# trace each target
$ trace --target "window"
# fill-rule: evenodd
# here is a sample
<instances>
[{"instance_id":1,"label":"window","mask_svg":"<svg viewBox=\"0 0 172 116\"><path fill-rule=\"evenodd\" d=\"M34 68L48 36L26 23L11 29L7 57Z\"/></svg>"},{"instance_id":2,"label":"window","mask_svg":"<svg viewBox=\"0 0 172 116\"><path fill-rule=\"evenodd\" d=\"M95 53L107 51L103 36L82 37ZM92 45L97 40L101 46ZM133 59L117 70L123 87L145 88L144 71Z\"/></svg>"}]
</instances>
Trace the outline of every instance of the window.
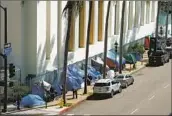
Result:
<instances>
[{"instance_id":1,"label":"window","mask_svg":"<svg viewBox=\"0 0 172 116\"><path fill-rule=\"evenodd\" d=\"M85 10L86 12L85 5L87 3L84 2L83 8L82 6L80 13L79 14L79 46L80 48L84 48L85 46L85 31L86 33L85 28L85 17L86 19L85 14Z\"/></svg>"},{"instance_id":2,"label":"window","mask_svg":"<svg viewBox=\"0 0 172 116\"><path fill-rule=\"evenodd\" d=\"M112 81L112 85L117 84L120 82Z\"/></svg>"},{"instance_id":3,"label":"window","mask_svg":"<svg viewBox=\"0 0 172 116\"><path fill-rule=\"evenodd\" d=\"M114 78L122 79L125 77L123 75L119 75Z\"/></svg>"},{"instance_id":4,"label":"window","mask_svg":"<svg viewBox=\"0 0 172 116\"><path fill-rule=\"evenodd\" d=\"M110 86L110 82L108 83L95 83L94 87L95 86L99 87L106 86Z\"/></svg>"},{"instance_id":5,"label":"window","mask_svg":"<svg viewBox=\"0 0 172 116\"><path fill-rule=\"evenodd\" d=\"M46 60L49 60L50 58L50 51L51 53L50 49L51 45L50 44L50 38L51 26L50 28L51 20L51 11L50 7L51 7L50 1L47 1L46 4Z\"/></svg>"},{"instance_id":6,"label":"window","mask_svg":"<svg viewBox=\"0 0 172 116\"><path fill-rule=\"evenodd\" d=\"M115 3L115 7L114 5L115 9L114 7L115 11L115 15L113 16L115 16L114 21L115 22L114 27L114 36L117 32L116 31L116 26L117 14L117 2L116 4L117 0Z\"/></svg>"},{"instance_id":7,"label":"window","mask_svg":"<svg viewBox=\"0 0 172 116\"><path fill-rule=\"evenodd\" d=\"M131 1L129 1L129 7L128 20L128 29L131 30L133 25L133 2Z\"/></svg>"},{"instance_id":8,"label":"window","mask_svg":"<svg viewBox=\"0 0 172 116\"><path fill-rule=\"evenodd\" d=\"M74 44L75 38L74 40L75 36L75 18L73 14L72 16L71 25L70 32L70 36L68 50L70 51L74 51Z\"/></svg>"},{"instance_id":9,"label":"window","mask_svg":"<svg viewBox=\"0 0 172 116\"><path fill-rule=\"evenodd\" d=\"M147 24L150 23L150 14L151 16L150 7L150 1L146 1L146 22Z\"/></svg>"},{"instance_id":10,"label":"window","mask_svg":"<svg viewBox=\"0 0 172 116\"><path fill-rule=\"evenodd\" d=\"M104 6L103 2L105 1L101 0L98 2L98 41L102 41L103 39L103 24L104 20L102 19L104 19L103 14L104 16Z\"/></svg>"}]
</instances>

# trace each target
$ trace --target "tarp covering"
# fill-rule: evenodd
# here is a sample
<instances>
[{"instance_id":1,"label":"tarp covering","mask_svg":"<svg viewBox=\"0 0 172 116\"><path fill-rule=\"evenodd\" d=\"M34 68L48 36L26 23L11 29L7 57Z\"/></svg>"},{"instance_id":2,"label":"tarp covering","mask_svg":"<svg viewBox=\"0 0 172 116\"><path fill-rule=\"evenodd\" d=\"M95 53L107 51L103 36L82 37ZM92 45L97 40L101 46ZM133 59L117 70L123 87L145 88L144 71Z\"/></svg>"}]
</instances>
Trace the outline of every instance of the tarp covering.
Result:
<instances>
[{"instance_id":1,"label":"tarp covering","mask_svg":"<svg viewBox=\"0 0 172 116\"><path fill-rule=\"evenodd\" d=\"M89 66L88 67L88 75L92 77L93 80L100 79L101 77L101 73L94 68L95 67Z\"/></svg>"},{"instance_id":2,"label":"tarp covering","mask_svg":"<svg viewBox=\"0 0 172 116\"><path fill-rule=\"evenodd\" d=\"M32 94L40 96L42 99L44 96L44 91L42 87L36 84L35 83L32 87L32 93L31 91Z\"/></svg>"},{"instance_id":3,"label":"tarp covering","mask_svg":"<svg viewBox=\"0 0 172 116\"><path fill-rule=\"evenodd\" d=\"M104 64L101 58L99 57L97 57L96 61L95 59L91 59L91 65L98 71L102 74L103 74L103 64ZM109 68L110 67L106 66L106 70L109 70Z\"/></svg>"},{"instance_id":4,"label":"tarp covering","mask_svg":"<svg viewBox=\"0 0 172 116\"><path fill-rule=\"evenodd\" d=\"M134 56L135 55L133 55L129 53L130 54L125 54L124 56L126 60L126 63L133 64L135 64L137 60L136 59Z\"/></svg>"},{"instance_id":5,"label":"tarp covering","mask_svg":"<svg viewBox=\"0 0 172 116\"><path fill-rule=\"evenodd\" d=\"M115 65L117 65L118 68L119 66L119 55L116 53L112 51L114 50L111 50L107 52L107 59L108 59L112 60ZM122 63L123 65L127 62L126 61L123 57L122 59Z\"/></svg>"},{"instance_id":6,"label":"tarp covering","mask_svg":"<svg viewBox=\"0 0 172 116\"><path fill-rule=\"evenodd\" d=\"M57 93L57 95L61 95L62 93L62 87L58 81L57 78L56 81L55 79L52 85L52 86L55 90Z\"/></svg>"},{"instance_id":7,"label":"tarp covering","mask_svg":"<svg viewBox=\"0 0 172 116\"><path fill-rule=\"evenodd\" d=\"M19 104L23 107L30 107L42 105L45 105L45 102L40 96L36 95L30 94L26 96L21 99L21 104Z\"/></svg>"},{"instance_id":8,"label":"tarp covering","mask_svg":"<svg viewBox=\"0 0 172 116\"><path fill-rule=\"evenodd\" d=\"M136 52L134 52L130 53L134 56L137 61L141 61L142 59L142 58L141 54Z\"/></svg>"},{"instance_id":9,"label":"tarp covering","mask_svg":"<svg viewBox=\"0 0 172 116\"><path fill-rule=\"evenodd\" d=\"M68 66L68 70L72 73L72 75L81 77L82 79L84 76L84 71L79 68L76 64L72 64Z\"/></svg>"}]
</instances>

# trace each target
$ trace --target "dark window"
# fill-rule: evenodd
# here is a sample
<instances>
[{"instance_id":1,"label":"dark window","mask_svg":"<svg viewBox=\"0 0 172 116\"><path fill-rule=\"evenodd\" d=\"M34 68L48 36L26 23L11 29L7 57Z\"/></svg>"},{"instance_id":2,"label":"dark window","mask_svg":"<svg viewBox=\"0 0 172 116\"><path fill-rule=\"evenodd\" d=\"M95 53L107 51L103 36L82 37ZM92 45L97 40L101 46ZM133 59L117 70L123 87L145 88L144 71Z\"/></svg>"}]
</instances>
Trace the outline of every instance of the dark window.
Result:
<instances>
[{"instance_id":1,"label":"dark window","mask_svg":"<svg viewBox=\"0 0 172 116\"><path fill-rule=\"evenodd\" d=\"M113 86L114 84L118 84L119 82L112 81Z\"/></svg>"},{"instance_id":2,"label":"dark window","mask_svg":"<svg viewBox=\"0 0 172 116\"><path fill-rule=\"evenodd\" d=\"M95 86L99 86L97 87L106 86L110 86L110 83L95 83L94 87Z\"/></svg>"},{"instance_id":3,"label":"dark window","mask_svg":"<svg viewBox=\"0 0 172 116\"><path fill-rule=\"evenodd\" d=\"M122 79L125 77L123 75L119 75L114 78Z\"/></svg>"}]
</instances>

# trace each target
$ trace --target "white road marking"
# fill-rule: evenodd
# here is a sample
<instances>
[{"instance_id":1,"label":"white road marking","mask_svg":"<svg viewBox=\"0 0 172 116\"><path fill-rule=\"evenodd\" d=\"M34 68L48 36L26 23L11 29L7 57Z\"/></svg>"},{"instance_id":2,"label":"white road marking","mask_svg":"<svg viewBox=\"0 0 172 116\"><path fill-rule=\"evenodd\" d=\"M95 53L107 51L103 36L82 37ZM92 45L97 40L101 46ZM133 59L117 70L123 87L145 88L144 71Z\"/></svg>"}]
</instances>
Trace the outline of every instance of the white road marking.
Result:
<instances>
[{"instance_id":1,"label":"white road marking","mask_svg":"<svg viewBox=\"0 0 172 116\"><path fill-rule=\"evenodd\" d=\"M137 111L139 110L137 109L136 109L129 114L133 114Z\"/></svg>"},{"instance_id":2,"label":"white road marking","mask_svg":"<svg viewBox=\"0 0 172 116\"><path fill-rule=\"evenodd\" d=\"M156 96L154 94L153 96L148 99L151 100Z\"/></svg>"},{"instance_id":3,"label":"white road marking","mask_svg":"<svg viewBox=\"0 0 172 116\"><path fill-rule=\"evenodd\" d=\"M75 114L66 114L72 116Z\"/></svg>"},{"instance_id":4,"label":"white road marking","mask_svg":"<svg viewBox=\"0 0 172 116\"><path fill-rule=\"evenodd\" d=\"M163 87L166 88L170 85L169 84L165 86Z\"/></svg>"}]
</instances>

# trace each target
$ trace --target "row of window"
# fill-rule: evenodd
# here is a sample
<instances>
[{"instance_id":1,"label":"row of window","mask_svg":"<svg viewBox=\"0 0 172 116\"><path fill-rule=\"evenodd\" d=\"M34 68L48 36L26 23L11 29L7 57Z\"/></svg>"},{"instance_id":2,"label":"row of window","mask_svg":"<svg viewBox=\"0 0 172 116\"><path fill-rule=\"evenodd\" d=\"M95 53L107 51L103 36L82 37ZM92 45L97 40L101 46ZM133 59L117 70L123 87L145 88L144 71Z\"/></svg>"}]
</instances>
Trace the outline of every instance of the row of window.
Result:
<instances>
[{"instance_id":1,"label":"row of window","mask_svg":"<svg viewBox=\"0 0 172 116\"><path fill-rule=\"evenodd\" d=\"M147 24L154 20L154 16L151 17L151 15L155 15L155 9L153 5L156 4L152 2L152 6L150 3L150 1L127 1L128 3L128 9L126 4L126 8L125 19L126 20L124 25L126 30L130 30L134 27L138 27L140 25L142 26L147 23ZM86 17L86 0L79 14L79 37L78 46L79 48L83 48L85 47L86 31L87 22ZM98 41L103 41L104 23L104 1L100 0L102 1L98 1L98 19L97 26L99 26L95 28L98 28ZM112 4L111 8L114 7L115 12L113 19L115 23L112 25L114 28L114 32L111 34L116 35L118 35L120 31L120 25L122 6L122 2L120 1L116 1L115 4ZM47 23L46 27L47 31L46 38L46 51L47 59L51 58L50 57L50 47L47 46L50 44L50 13L50 1L47 1ZM92 10L90 33L90 39L89 43L92 44L96 43L95 42L94 36L95 32L94 33L95 27L94 21L95 17L95 2L97 1L93 1ZM69 51L74 51L75 47L75 25L76 27L74 18L73 16L72 20L70 34Z\"/></svg>"}]
</instances>

